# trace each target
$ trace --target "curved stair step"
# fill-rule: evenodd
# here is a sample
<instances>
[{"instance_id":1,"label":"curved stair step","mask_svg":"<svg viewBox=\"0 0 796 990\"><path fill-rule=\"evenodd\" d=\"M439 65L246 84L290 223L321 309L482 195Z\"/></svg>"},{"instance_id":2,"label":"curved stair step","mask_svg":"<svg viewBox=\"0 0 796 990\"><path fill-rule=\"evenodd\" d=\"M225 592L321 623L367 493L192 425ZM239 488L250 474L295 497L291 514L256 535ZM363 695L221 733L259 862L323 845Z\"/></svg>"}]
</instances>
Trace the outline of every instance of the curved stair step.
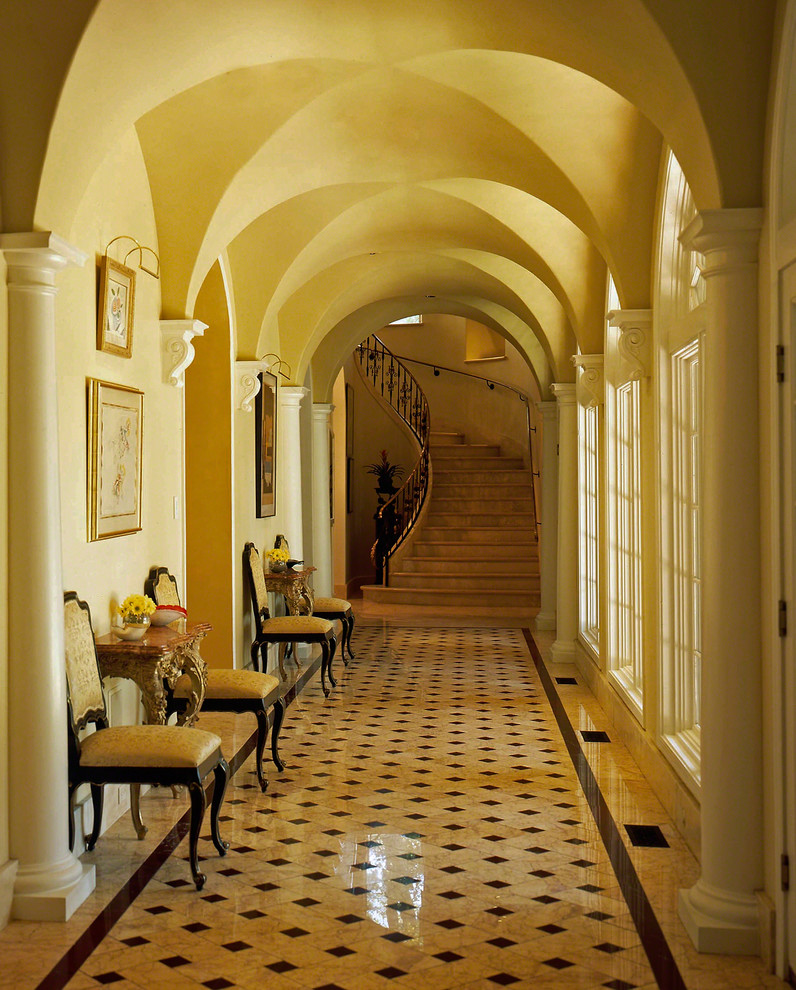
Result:
<instances>
[{"instance_id":1,"label":"curved stair step","mask_svg":"<svg viewBox=\"0 0 796 990\"><path fill-rule=\"evenodd\" d=\"M390 588L432 588L438 590L480 591L487 585L490 590L497 591L538 592L540 588L540 575L513 575L502 572L496 573L495 568L490 567L481 574L468 575L396 572L390 573Z\"/></svg>"},{"instance_id":2,"label":"curved stair step","mask_svg":"<svg viewBox=\"0 0 796 990\"><path fill-rule=\"evenodd\" d=\"M509 607L538 608L540 604L540 592L522 592L486 589L463 593L462 589L439 589L427 587L415 588L401 588L367 585L362 587L363 597L368 601L390 604L408 604L432 606L449 606L470 609L474 607Z\"/></svg>"},{"instance_id":3,"label":"curved stair step","mask_svg":"<svg viewBox=\"0 0 796 990\"><path fill-rule=\"evenodd\" d=\"M440 557L427 556L419 557L407 557L400 564L401 571L416 574L446 574L459 575L474 574L483 575L488 570L494 570L495 565L493 557L475 557L463 555L459 557L454 556ZM538 553L501 560L499 567L506 573L531 576L539 574L539 562Z\"/></svg>"}]
</instances>

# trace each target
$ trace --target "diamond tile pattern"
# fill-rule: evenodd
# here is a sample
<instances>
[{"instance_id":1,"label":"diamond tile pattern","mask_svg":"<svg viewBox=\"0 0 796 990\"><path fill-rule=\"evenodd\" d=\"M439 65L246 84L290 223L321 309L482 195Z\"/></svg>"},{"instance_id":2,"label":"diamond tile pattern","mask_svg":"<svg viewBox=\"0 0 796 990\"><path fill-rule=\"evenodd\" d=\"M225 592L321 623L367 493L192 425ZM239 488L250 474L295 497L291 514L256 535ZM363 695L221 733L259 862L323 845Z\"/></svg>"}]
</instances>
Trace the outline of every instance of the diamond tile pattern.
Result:
<instances>
[{"instance_id":1,"label":"diamond tile pattern","mask_svg":"<svg viewBox=\"0 0 796 990\"><path fill-rule=\"evenodd\" d=\"M355 636L356 659L337 671L339 685L326 700L315 682L291 706L282 732L281 750L287 769L280 775L269 765L270 790L255 788L251 756L229 783L222 830L232 847L227 857L217 858L209 842L199 842L207 884L201 895L185 880L184 841L81 966L69 987L113 985L147 988L243 988L368 990L389 985L420 990L503 987L653 988L655 979L519 629L359 622ZM0 936L7 975L0 974L0 987L36 985L72 942L64 940L44 970L21 923L12 923ZM118 870L121 885L142 860L126 814L108 831L91 857L107 894L109 871ZM164 788L145 795L141 807L151 833L165 833L186 808ZM109 898L97 892L66 926L40 925L43 944L79 936ZM228 757L236 753L253 728L242 716L204 715L199 726L221 733ZM593 719L582 714L595 701L573 678L561 678L571 719L584 729L607 720L595 707ZM600 786L621 780L622 748L589 746L589 761L611 760ZM631 821L662 820L660 808L633 804ZM667 858L676 850L654 851L661 873L685 879ZM727 986L778 986L752 961L759 982L726 981ZM690 950L681 929L673 929L683 966ZM627 775L637 791L640 773L628 760Z\"/></svg>"}]
</instances>

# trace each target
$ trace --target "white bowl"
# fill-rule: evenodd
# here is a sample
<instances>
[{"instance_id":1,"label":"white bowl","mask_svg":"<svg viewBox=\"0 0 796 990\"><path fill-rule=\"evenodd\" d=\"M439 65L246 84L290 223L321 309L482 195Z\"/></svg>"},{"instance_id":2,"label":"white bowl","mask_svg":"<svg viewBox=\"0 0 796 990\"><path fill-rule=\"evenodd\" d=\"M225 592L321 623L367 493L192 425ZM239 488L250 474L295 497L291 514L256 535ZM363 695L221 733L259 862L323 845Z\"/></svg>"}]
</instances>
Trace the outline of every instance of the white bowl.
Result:
<instances>
[{"instance_id":1,"label":"white bowl","mask_svg":"<svg viewBox=\"0 0 796 990\"><path fill-rule=\"evenodd\" d=\"M112 632L121 639L128 641L136 641L142 639L148 630L150 624L128 624L128 625L113 627Z\"/></svg>"},{"instance_id":2,"label":"white bowl","mask_svg":"<svg viewBox=\"0 0 796 990\"><path fill-rule=\"evenodd\" d=\"M158 606L155 612L151 614L150 621L153 626L164 626L178 619L187 617L187 611L179 606Z\"/></svg>"}]
</instances>

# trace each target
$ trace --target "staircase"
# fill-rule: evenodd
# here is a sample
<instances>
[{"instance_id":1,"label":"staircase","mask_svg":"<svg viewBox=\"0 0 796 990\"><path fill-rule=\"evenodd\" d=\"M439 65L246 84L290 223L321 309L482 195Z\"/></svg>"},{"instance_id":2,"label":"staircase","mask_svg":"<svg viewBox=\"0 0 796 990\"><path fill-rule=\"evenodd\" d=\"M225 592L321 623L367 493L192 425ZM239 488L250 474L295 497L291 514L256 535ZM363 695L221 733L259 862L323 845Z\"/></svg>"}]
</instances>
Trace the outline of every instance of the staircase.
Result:
<instances>
[{"instance_id":1,"label":"staircase","mask_svg":"<svg viewBox=\"0 0 796 990\"><path fill-rule=\"evenodd\" d=\"M428 606L441 613L454 608L476 615L526 615L540 604L539 560L530 474L521 459L502 456L499 446L467 443L460 433L430 432L430 446L433 481L427 513L408 542L409 547L392 566L389 587L365 586L362 590L366 601L397 605Z\"/></svg>"}]
</instances>

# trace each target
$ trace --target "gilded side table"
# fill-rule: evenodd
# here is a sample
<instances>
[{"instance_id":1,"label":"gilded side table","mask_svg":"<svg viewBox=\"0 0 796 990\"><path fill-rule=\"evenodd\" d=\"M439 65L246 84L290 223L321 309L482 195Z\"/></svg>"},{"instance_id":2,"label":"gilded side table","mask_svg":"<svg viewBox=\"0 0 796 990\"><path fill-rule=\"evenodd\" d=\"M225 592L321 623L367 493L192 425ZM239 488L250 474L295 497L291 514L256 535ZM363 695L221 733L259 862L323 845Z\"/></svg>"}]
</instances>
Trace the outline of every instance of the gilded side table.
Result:
<instances>
[{"instance_id":1,"label":"gilded side table","mask_svg":"<svg viewBox=\"0 0 796 990\"><path fill-rule=\"evenodd\" d=\"M308 580L310 576L316 569L313 565L300 568L288 569L281 572L264 571L265 586L268 591L284 595L288 615L312 614L314 607L314 595Z\"/></svg>"},{"instance_id":2,"label":"gilded side table","mask_svg":"<svg viewBox=\"0 0 796 990\"><path fill-rule=\"evenodd\" d=\"M191 679L191 689L188 706L178 718L178 724L189 726L195 721L204 698L207 680L207 666L199 653L199 643L212 628L210 623L188 623L184 620L179 620L170 626L149 628L143 639L133 642L119 639L112 632L96 639L101 676L124 677L132 680L140 687L147 724L165 724L167 703L165 683L173 691L178 679L185 674Z\"/></svg>"}]
</instances>

